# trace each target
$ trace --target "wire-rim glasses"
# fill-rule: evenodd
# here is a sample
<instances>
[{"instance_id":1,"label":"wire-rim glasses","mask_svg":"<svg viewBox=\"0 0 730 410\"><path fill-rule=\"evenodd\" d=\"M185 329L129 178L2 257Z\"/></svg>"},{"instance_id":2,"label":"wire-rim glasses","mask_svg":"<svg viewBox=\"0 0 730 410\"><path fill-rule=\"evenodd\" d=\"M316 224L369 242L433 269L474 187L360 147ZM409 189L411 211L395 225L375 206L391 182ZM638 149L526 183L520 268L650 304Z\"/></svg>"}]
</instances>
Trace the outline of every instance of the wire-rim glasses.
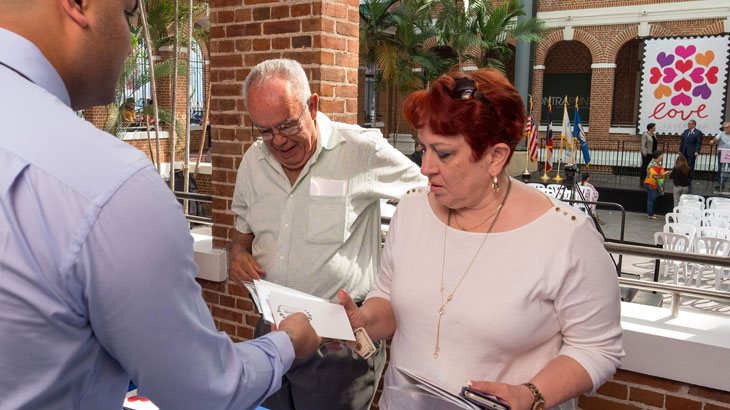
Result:
<instances>
[{"instance_id":1,"label":"wire-rim glasses","mask_svg":"<svg viewBox=\"0 0 730 410\"><path fill-rule=\"evenodd\" d=\"M303 116L309 109L305 106L302 112L296 121L292 120L288 120L283 123L276 126L272 129L266 128L265 130L252 125L252 135L256 138L266 141L271 140L275 133L281 135L279 136L288 137L293 136L300 132L302 128L302 122Z\"/></svg>"}]
</instances>

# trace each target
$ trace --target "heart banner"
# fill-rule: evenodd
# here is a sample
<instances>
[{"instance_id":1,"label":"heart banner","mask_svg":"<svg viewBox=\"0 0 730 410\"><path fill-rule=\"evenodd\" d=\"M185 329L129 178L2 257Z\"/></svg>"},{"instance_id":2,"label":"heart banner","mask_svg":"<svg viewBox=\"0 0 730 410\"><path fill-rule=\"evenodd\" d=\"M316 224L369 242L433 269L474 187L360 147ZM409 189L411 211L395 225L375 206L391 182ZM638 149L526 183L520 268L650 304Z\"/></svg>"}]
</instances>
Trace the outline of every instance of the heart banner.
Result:
<instances>
[{"instance_id":1,"label":"heart banner","mask_svg":"<svg viewBox=\"0 0 730 410\"><path fill-rule=\"evenodd\" d=\"M648 123L655 123L659 134L682 134L689 119L696 120L698 129L714 135L724 118L724 104L727 92L725 80L727 76L730 42L730 35L701 37L656 39L645 40L644 56L639 114L639 132L644 132Z\"/></svg>"}]
</instances>

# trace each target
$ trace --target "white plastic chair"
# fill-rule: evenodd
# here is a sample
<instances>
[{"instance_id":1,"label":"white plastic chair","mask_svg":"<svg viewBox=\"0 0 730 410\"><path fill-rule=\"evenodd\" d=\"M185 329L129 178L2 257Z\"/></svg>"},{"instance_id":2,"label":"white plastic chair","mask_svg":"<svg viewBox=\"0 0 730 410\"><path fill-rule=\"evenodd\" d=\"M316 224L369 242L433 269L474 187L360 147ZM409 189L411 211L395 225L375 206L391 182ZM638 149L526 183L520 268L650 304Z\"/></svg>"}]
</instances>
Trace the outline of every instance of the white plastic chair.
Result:
<instances>
[{"instance_id":1,"label":"white plastic chair","mask_svg":"<svg viewBox=\"0 0 730 410\"><path fill-rule=\"evenodd\" d=\"M691 215L686 214L674 213L667 213L665 216L665 223L669 224L670 223L679 223L686 224L697 225L698 219Z\"/></svg>"},{"instance_id":2,"label":"white plastic chair","mask_svg":"<svg viewBox=\"0 0 730 410\"><path fill-rule=\"evenodd\" d=\"M713 208L713 204L730 204L730 198L722 197L708 197L706 201L706 207L707 209L711 209Z\"/></svg>"},{"instance_id":3,"label":"white plastic chair","mask_svg":"<svg viewBox=\"0 0 730 410\"><path fill-rule=\"evenodd\" d=\"M697 237L711 237L725 239L730 239L730 229L720 228L718 227L702 226L697 229Z\"/></svg>"},{"instance_id":4,"label":"white plastic chair","mask_svg":"<svg viewBox=\"0 0 730 410\"><path fill-rule=\"evenodd\" d=\"M690 250L692 244L696 235L697 227L694 225L678 223L665 223L663 231L665 232L678 234L683 235L687 237L689 241L689 248L686 250Z\"/></svg>"},{"instance_id":5,"label":"white plastic chair","mask_svg":"<svg viewBox=\"0 0 730 410\"><path fill-rule=\"evenodd\" d=\"M726 219L730 221L730 210L716 209L706 209L705 211L704 209L702 216L709 217L720 217Z\"/></svg>"},{"instance_id":6,"label":"white plastic chair","mask_svg":"<svg viewBox=\"0 0 730 410\"><path fill-rule=\"evenodd\" d=\"M662 245L663 250L667 250L679 252L687 252L690 246L690 242L688 237L684 235L666 232L656 232L654 235L654 241L655 245ZM661 260L660 264L664 266L664 277L667 278L670 267L676 270L676 273L674 283L678 284L680 272L683 272L686 280L687 270L687 265L685 262L670 260Z\"/></svg>"},{"instance_id":7,"label":"white plastic chair","mask_svg":"<svg viewBox=\"0 0 730 410\"><path fill-rule=\"evenodd\" d=\"M704 226L724 228L729 228L730 226L728 226L730 222L726 219L721 217L715 217L708 216L702 217L699 221L699 226Z\"/></svg>"},{"instance_id":8,"label":"white plastic chair","mask_svg":"<svg viewBox=\"0 0 730 410\"><path fill-rule=\"evenodd\" d=\"M547 193L547 189L545 185L541 183L528 183L527 185L531 187L535 188L540 191L544 193Z\"/></svg>"},{"instance_id":9,"label":"white plastic chair","mask_svg":"<svg viewBox=\"0 0 730 410\"><path fill-rule=\"evenodd\" d=\"M701 202L702 204L702 209L707 208L706 204L705 199L703 196L691 194L682 194L680 197L680 201L686 201L684 200L690 201L694 201Z\"/></svg>"},{"instance_id":10,"label":"white plastic chair","mask_svg":"<svg viewBox=\"0 0 730 410\"><path fill-rule=\"evenodd\" d=\"M713 208L711 208L715 210L730 211L730 203L720 202L713 202Z\"/></svg>"},{"instance_id":11,"label":"white plastic chair","mask_svg":"<svg viewBox=\"0 0 730 410\"><path fill-rule=\"evenodd\" d=\"M701 209L689 206L676 206L673 210L674 213L693 216L697 220L703 216L702 212L703 212Z\"/></svg>"},{"instance_id":12,"label":"white plastic chair","mask_svg":"<svg viewBox=\"0 0 730 410\"><path fill-rule=\"evenodd\" d=\"M703 203L698 201L685 199L685 200L680 199L679 203L678 201L678 206L687 207L692 207L697 209L704 210L704 205Z\"/></svg>"},{"instance_id":13,"label":"white plastic chair","mask_svg":"<svg viewBox=\"0 0 730 410\"><path fill-rule=\"evenodd\" d=\"M562 185L558 184L548 184L546 187L547 194L553 197L556 197L559 189Z\"/></svg>"},{"instance_id":14,"label":"white plastic chair","mask_svg":"<svg viewBox=\"0 0 730 410\"><path fill-rule=\"evenodd\" d=\"M730 256L730 241L726 239L707 237L697 237L694 241L694 248L696 253L726 257ZM693 279L695 282L695 286L700 287L704 268L708 265L700 264L692 264L692 267L687 284L687 286L691 286ZM715 289L720 290L723 273L724 269L719 266L709 266L715 271Z\"/></svg>"}]
</instances>

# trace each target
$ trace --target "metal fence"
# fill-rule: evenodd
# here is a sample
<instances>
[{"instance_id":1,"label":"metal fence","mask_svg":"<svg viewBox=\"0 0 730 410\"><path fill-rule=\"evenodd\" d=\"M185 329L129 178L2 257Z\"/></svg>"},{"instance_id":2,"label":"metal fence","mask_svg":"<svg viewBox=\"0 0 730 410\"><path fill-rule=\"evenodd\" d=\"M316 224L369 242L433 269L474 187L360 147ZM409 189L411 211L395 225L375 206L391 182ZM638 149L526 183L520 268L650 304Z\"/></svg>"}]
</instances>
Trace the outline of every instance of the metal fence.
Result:
<instances>
[{"instance_id":1,"label":"metal fence","mask_svg":"<svg viewBox=\"0 0 730 410\"><path fill-rule=\"evenodd\" d=\"M639 176L642 160L639 141L629 141L621 139L613 140L589 141L587 142L591 159L591 165L596 173L606 173L623 176ZM704 180L715 180L718 168L717 145L703 144L695 163L695 179ZM679 147L679 142L659 142L656 148L664 153L663 166L668 169L673 167L678 155ZM546 138L541 138L538 156L539 168L542 173L543 169L546 156ZM553 167L557 166L559 151L560 138L553 138ZM579 149L574 162L578 164L586 164ZM564 153L561 165L565 163L568 156ZM563 150L568 153L568 149Z\"/></svg>"}]
</instances>

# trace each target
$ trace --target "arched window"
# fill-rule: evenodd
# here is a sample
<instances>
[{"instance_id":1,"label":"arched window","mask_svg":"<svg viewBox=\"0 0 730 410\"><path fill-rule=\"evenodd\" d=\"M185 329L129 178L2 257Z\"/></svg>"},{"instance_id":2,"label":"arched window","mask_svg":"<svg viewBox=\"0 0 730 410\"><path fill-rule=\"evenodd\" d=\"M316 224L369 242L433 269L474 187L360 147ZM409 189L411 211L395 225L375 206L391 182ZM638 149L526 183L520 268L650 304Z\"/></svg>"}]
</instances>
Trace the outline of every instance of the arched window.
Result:
<instances>
[{"instance_id":1,"label":"arched window","mask_svg":"<svg viewBox=\"0 0 730 410\"><path fill-rule=\"evenodd\" d=\"M191 65L191 77L190 81L191 89L191 122L198 123L202 122L202 119L205 95L203 86L204 82L203 78L204 74L204 57L201 49L197 41L193 39L191 43L192 44Z\"/></svg>"}]
</instances>

